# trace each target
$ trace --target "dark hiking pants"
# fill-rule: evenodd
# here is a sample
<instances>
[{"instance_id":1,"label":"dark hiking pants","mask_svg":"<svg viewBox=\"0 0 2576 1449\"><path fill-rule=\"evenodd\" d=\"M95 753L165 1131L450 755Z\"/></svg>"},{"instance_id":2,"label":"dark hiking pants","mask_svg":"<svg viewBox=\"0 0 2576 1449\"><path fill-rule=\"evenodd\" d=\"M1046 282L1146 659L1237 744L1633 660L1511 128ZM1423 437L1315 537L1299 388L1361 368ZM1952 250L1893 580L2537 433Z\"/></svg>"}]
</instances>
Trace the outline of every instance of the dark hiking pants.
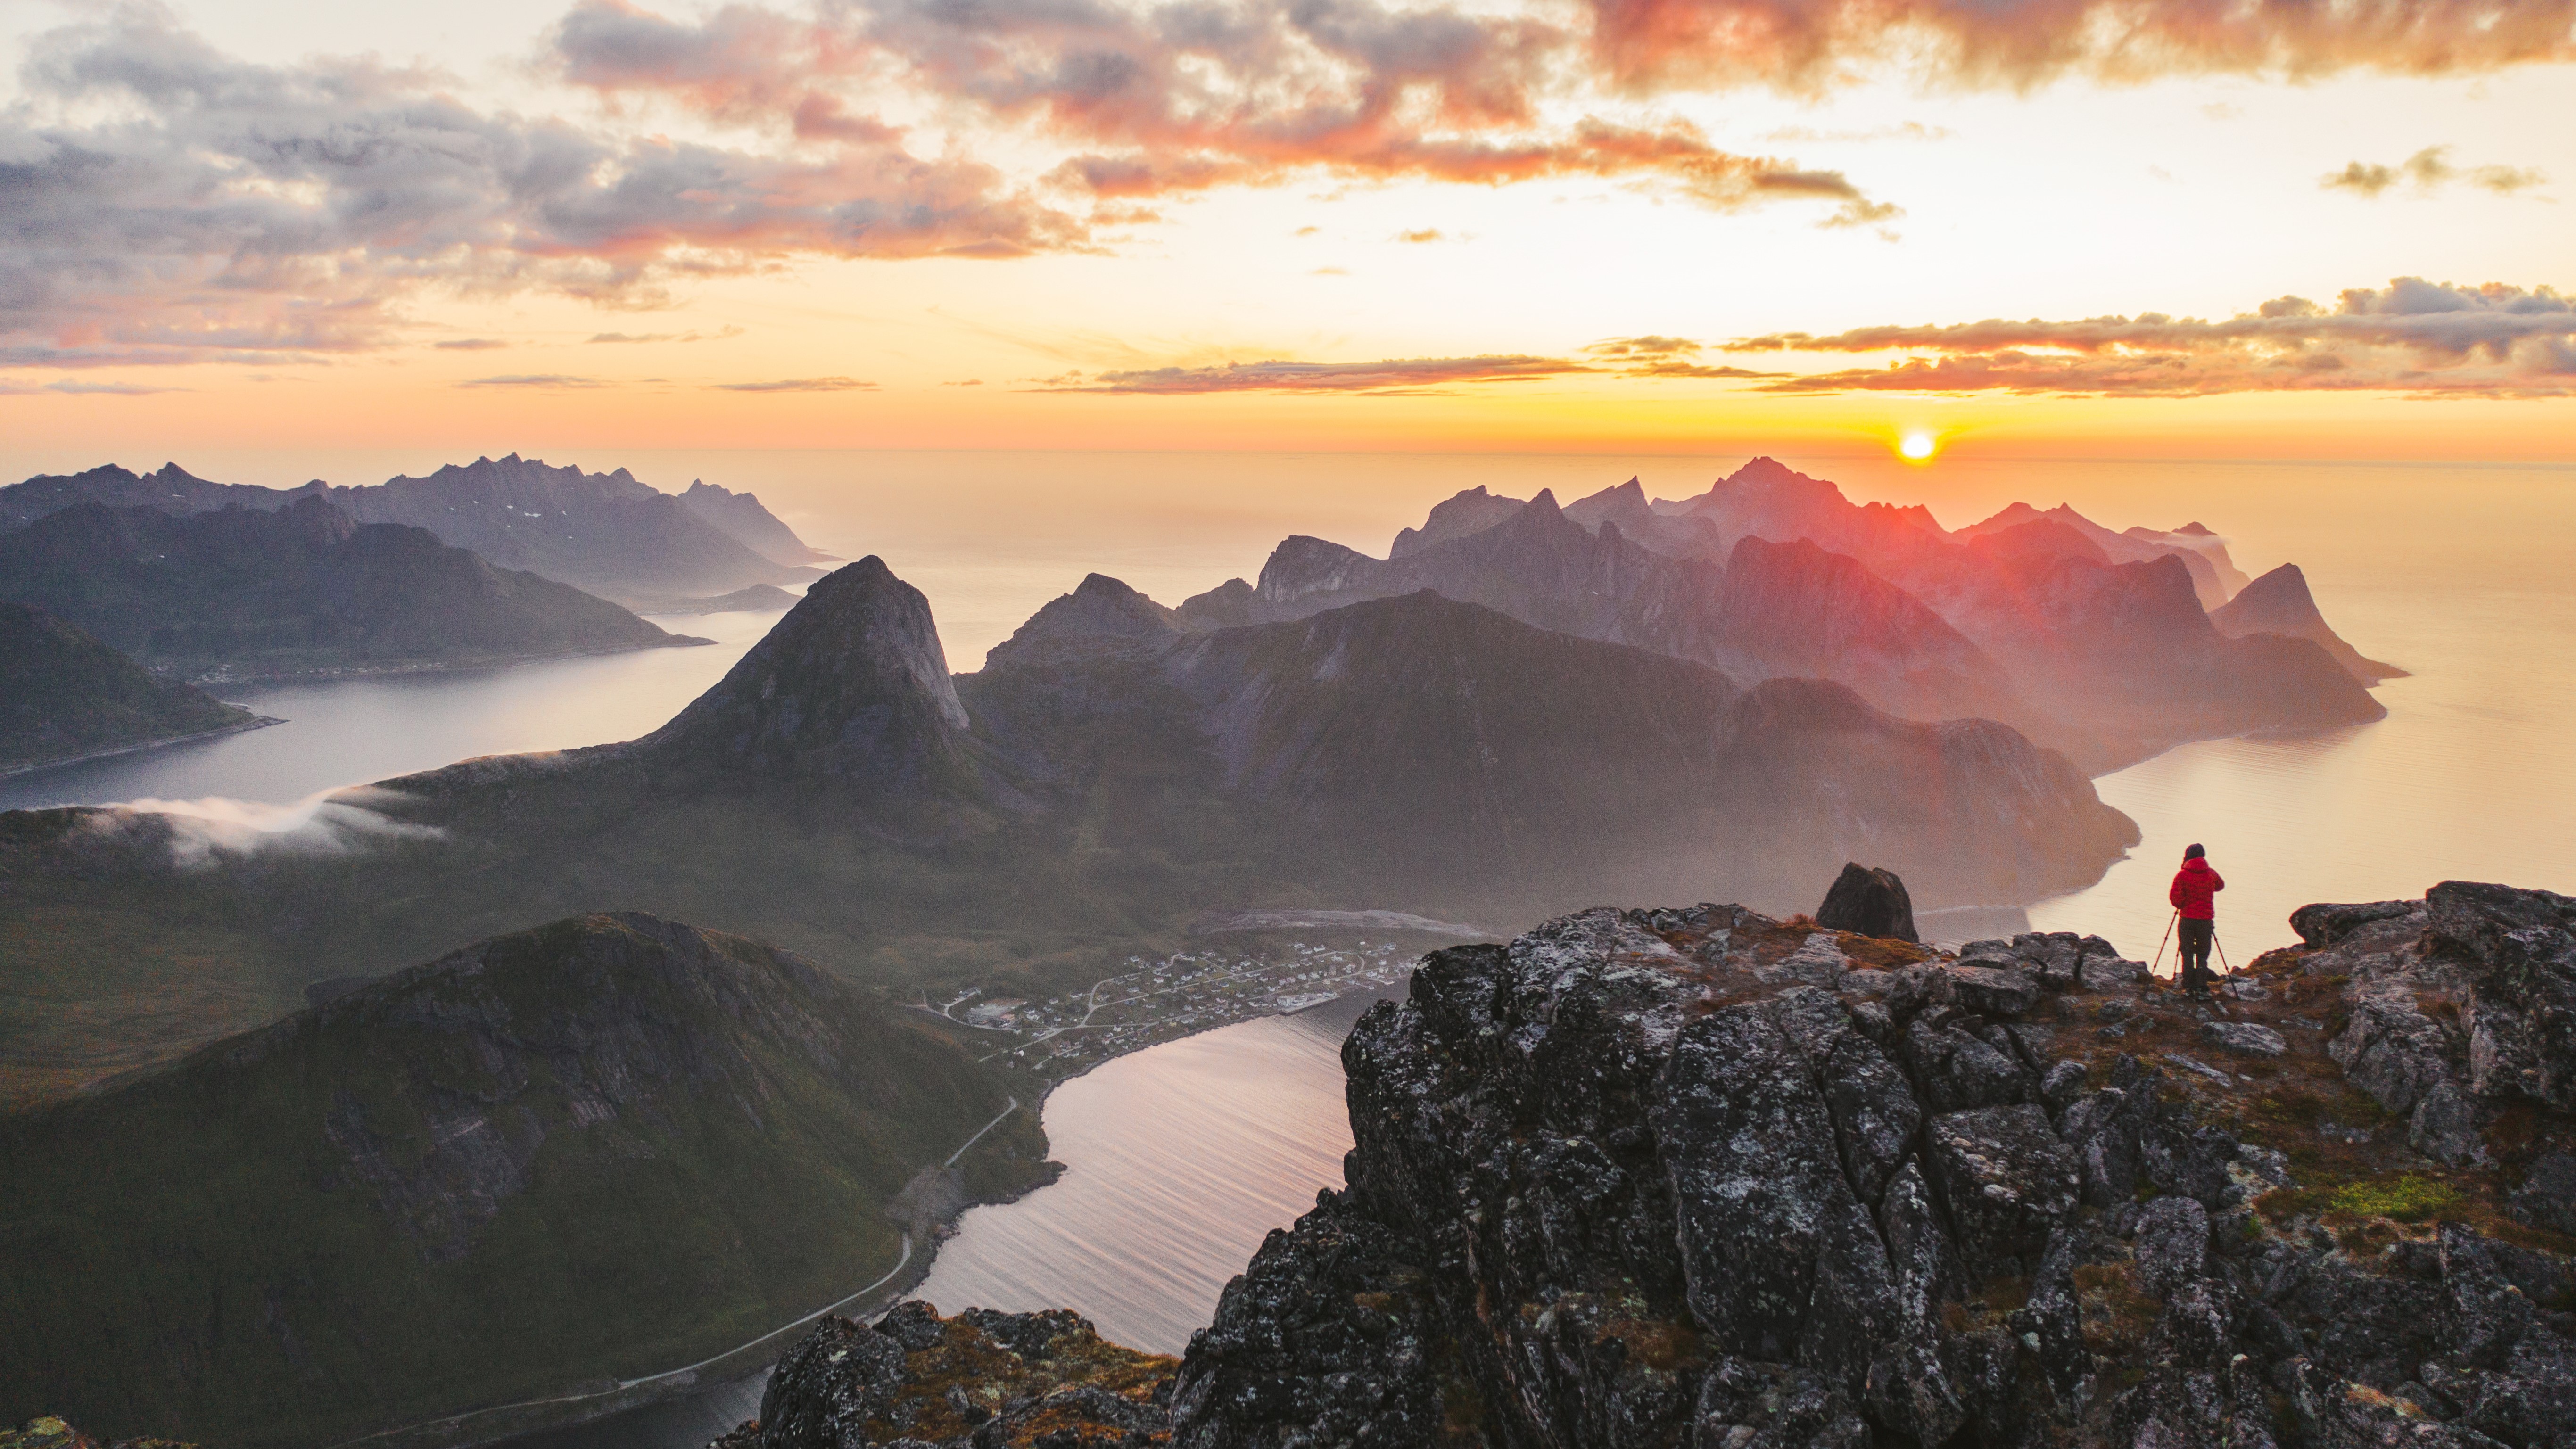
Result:
<instances>
[{"instance_id":1,"label":"dark hiking pants","mask_svg":"<svg viewBox=\"0 0 2576 1449\"><path fill-rule=\"evenodd\" d=\"M2186 990L2200 990L2215 979L2208 966L2214 937L2214 920L2184 918L2179 921L2179 944L2182 966L2182 983Z\"/></svg>"}]
</instances>

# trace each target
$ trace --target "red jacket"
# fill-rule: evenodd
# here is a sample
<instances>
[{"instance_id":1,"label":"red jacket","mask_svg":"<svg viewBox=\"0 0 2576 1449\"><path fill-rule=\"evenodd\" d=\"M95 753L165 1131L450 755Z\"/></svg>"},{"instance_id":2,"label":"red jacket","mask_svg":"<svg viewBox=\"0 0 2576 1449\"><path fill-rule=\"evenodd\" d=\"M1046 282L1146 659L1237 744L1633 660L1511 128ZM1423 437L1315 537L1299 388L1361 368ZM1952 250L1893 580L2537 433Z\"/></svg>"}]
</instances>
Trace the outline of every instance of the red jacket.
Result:
<instances>
[{"instance_id":1,"label":"red jacket","mask_svg":"<svg viewBox=\"0 0 2576 1449\"><path fill-rule=\"evenodd\" d=\"M2186 859L2169 889L2169 900L2184 920L2214 920L2214 893L2225 888L2225 882L2204 858Z\"/></svg>"}]
</instances>

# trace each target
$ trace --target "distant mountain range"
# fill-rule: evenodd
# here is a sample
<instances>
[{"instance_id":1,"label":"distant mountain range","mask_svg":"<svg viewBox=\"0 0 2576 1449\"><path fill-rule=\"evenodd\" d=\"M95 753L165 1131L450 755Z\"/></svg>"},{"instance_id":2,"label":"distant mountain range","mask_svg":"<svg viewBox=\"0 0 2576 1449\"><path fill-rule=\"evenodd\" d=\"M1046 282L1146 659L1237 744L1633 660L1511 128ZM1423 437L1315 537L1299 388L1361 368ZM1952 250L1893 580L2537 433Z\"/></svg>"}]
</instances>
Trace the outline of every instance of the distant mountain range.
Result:
<instances>
[{"instance_id":1,"label":"distant mountain range","mask_svg":"<svg viewBox=\"0 0 2576 1449\"><path fill-rule=\"evenodd\" d=\"M723 594L758 584L794 583L819 576L812 563L829 557L807 547L752 496L696 482L686 496L665 495L622 469L599 475L513 455L444 467L425 478L397 477L381 485L335 487L316 480L294 490L220 484L195 477L174 463L141 476L111 464L79 474L40 476L0 490L0 531L22 528L49 514L84 502L192 515L228 507L273 511L306 496L323 496L361 523L395 523L427 529L448 544L472 550L500 568L524 570L612 599L662 600Z\"/></svg>"},{"instance_id":2,"label":"distant mountain range","mask_svg":"<svg viewBox=\"0 0 2576 1449\"><path fill-rule=\"evenodd\" d=\"M1181 615L1201 624L1264 622L1426 587L1497 608L1533 624L1710 664L1743 682L1790 675L1837 680L1888 711L1923 720L1981 716L2007 723L2100 773L2185 740L2271 730L2332 728L2385 715L2365 687L2388 675L2337 639L2300 588L2276 618L2259 602L2219 619L2245 578L2206 527L2111 532L2063 506L2044 512L2019 503L1954 534L1922 508L1851 504L1836 486L1759 457L1694 499L1650 503L1635 479L1560 508L1550 492L1522 501L1471 488L1435 507L1420 529L1404 529L1383 561L1322 540L1292 536L1273 551L1256 587L1237 580L1181 604Z\"/></svg>"},{"instance_id":3,"label":"distant mountain range","mask_svg":"<svg viewBox=\"0 0 2576 1449\"><path fill-rule=\"evenodd\" d=\"M1036 1112L1011 1113L1008 1086L942 1036L792 952L646 915L585 915L474 945L199 1051L162 1072L48 1109L0 1119L0 1242L0 1417L13 1424L50 1405L98 1427L172 1434L243 1449L329 1443L459 1410L665 1371L732 1348L832 1303L898 1265L903 1249L888 1204L972 1140L957 1186L968 1197L1009 1196L1045 1178Z\"/></svg>"},{"instance_id":4,"label":"distant mountain range","mask_svg":"<svg viewBox=\"0 0 2576 1449\"><path fill-rule=\"evenodd\" d=\"M870 557L824 578L718 683L661 729L627 744L465 762L347 795L344 820L373 823L347 854L277 851L172 868L188 822L106 809L0 815L8 926L56 943L0 982L0 1090L29 1096L266 1018L320 978L381 971L464 940L615 901L775 939L898 990L975 978L1052 993L1215 909L1381 908L1505 924L1597 897L1614 878L1656 882L1659 893L1803 902L1854 857L1889 862L1925 901L2023 899L2092 880L2138 836L2072 764L1997 723L1902 721L1833 683L1779 678L1746 688L1707 666L1531 626L1492 609L1419 592L1278 623L1206 629L1104 577L1045 607L976 674L952 679L926 599ZM105 916L157 923L142 944L83 928ZM183 1025L161 1016L181 978L193 1002ZM44 1060L9 1054L9 1040L45 1042Z\"/></svg>"},{"instance_id":5,"label":"distant mountain range","mask_svg":"<svg viewBox=\"0 0 2576 1449\"><path fill-rule=\"evenodd\" d=\"M249 711L214 699L188 684L158 679L112 647L41 610L20 603L0 602L0 774L33 766L252 727L261 721Z\"/></svg>"},{"instance_id":6,"label":"distant mountain range","mask_svg":"<svg viewBox=\"0 0 2576 1449\"><path fill-rule=\"evenodd\" d=\"M224 509L180 515L150 508L73 504L0 538L0 597L43 608L167 675L235 677L486 663L512 659L706 643L667 632L612 603L530 573L502 569L417 527L356 521L338 502L309 494L275 510Z\"/></svg>"}]
</instances>

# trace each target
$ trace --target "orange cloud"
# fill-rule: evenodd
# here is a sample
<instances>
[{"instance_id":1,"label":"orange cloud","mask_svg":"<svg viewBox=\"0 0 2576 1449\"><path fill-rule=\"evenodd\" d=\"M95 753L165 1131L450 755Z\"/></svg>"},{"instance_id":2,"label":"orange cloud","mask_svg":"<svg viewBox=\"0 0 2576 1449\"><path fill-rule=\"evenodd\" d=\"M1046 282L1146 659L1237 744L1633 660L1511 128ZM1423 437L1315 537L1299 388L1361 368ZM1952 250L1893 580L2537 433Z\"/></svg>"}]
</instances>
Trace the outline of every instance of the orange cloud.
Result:
<instances>
[{"instance_id":1,"label":"orange cloud","mask_svg":"<svg viewBox=\"0 0 2576 1449\"><path fill-rule=\"evenodd\" d=\"M1143 10L1031 0L991 0L969 8L887 1L836 8L797 27L770 11L733 6L695 23L663 19L614 0L585 0L554 34L565 76L608 95L659 94L723 119L799 114L844 90L869 91L896 74L949 105L975 108L997 122L1029 123L1079 149L1047 173L1050 184L1105 198L1131 198L1280 182L1301 171L1489 185L1565 176L1659 178L1687 198L1725 209L1769 200L1822 199L1867 222L1895 211L1869 201L1842 175L1719 150L1685 121L1636 126L1588 118L1561 128L1541 123L1538 98L1562 86L1581 53L1578 37L1545 20L1443 9L1389 10L1373 0L1331 0Z\"/></svg>"},{"instance_id":2,"label":"orange cloud","mask_svg":"<svg viewBox=\"0 0 2576 1449\"><path fill-rule=\"evenodd\" d=\"M2300 79L2353 70L2422 75L2473 73L2515 64L2576 59L2576 0L2356 0L2347 4L2242 3L2238 0L2010 0L1988 5L1958 0L1589 0L1591 58L1612 82L1636 91L1676 85L1764 84L1814 92L1865 66L1894 65L1946 85L2023 88L2069 72L2118 81L2204 73L2276 74Z\"/></svg>"}]
</instances>

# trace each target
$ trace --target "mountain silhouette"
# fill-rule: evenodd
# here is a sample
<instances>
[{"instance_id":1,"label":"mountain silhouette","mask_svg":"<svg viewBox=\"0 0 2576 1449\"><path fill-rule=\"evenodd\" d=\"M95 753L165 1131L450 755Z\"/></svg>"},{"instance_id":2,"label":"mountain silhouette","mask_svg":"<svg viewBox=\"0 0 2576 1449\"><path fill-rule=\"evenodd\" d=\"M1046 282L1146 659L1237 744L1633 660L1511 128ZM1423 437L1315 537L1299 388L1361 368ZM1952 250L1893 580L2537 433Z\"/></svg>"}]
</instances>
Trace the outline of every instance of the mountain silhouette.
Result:
<instances>
[{"instance_id":1,"label":"mountain silhouette","mask_svg":"<svg viewBox=\"0 0 2576 1449\"><path fill-rule=\"evenodd\" d=\"M706 643L667 632L607 601L530 573L497 568L471 551L443 544L427 530L391 524L361 524L337 503L309 494L278 510L225 509L182 516L147 508L76 504L0 538L0 596L44 608L158 669L188 675L260 675L487 663L512 659Z\"/></svg>"}]
</instances>

